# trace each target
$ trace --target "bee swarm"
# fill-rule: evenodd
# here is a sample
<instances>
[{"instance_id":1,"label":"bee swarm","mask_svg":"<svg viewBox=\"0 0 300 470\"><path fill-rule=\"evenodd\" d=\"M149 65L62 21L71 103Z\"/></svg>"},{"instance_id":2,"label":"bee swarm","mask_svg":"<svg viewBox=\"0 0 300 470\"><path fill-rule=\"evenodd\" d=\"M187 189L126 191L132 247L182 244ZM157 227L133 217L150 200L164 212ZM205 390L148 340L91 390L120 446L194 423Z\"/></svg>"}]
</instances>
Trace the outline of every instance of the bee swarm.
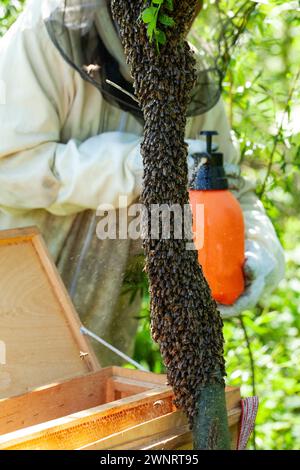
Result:
<instances>
[{"instance_id":1,"label":"bee swarm","mask_svg":"<svg viewBox=\"0 0 300 470\"><path fill-rule=\"evenodd\" d=\"M187 188L187 147L185 143L186 112L195 79L194 58L185 39L187 27L191 22L198 0L174 0L174 9L172 15L176 23L174 28L165 28L167 43L161 46L158 52L154 41L150 42L140 15L143 10L150 3L143 0L112 0L113 15L120 27L121 38L134 81L135 92L144 114L144 138L141 149L144 163L144 185L142 200L149 214L149 224L151 204L179 204L183 207L189 203ZM222 321L199 264L196 250L186 251L187 239L174 239L174 220L171 220L171 239L152 239L148 236L143 240L146 257L146 269L149 277L151 298L151 327L153 339L159 344L162 357L167 368L168 380L175 393L177 407L185 409L192 426L195 417L196 403L202 388L209 383L223 383L225 372L223 349Z\"/></svg>"}]
</instances>

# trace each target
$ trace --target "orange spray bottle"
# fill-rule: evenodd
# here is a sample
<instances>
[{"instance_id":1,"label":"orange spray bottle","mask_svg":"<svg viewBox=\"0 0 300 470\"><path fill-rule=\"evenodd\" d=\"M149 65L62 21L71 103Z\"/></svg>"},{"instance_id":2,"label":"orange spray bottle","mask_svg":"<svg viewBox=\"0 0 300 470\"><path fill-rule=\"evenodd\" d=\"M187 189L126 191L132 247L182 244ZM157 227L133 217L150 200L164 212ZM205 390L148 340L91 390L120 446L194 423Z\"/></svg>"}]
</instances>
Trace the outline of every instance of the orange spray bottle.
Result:
<instances>
[{"instance_id":1,"label":"orange spray bottle","mask_svg":"<svg viewBox=\"0 0 300 470\"><path fill-rule=\"evenodd\" d=\"M217 302L227 305L233 304L244 291L244 276L243 272L244 256L244 222L241 208L237 200L228 189L228 184L223 165L223 154L213 151L212 140L213 135L217 135L216 131L203 131L200 135L205 135L207 140L207 153L193 155L199 165L193 179L189 193L193 216L193 223L194 241L198 250L198 259L212 292L212 295Z\"/></svg>"}]
</instances>

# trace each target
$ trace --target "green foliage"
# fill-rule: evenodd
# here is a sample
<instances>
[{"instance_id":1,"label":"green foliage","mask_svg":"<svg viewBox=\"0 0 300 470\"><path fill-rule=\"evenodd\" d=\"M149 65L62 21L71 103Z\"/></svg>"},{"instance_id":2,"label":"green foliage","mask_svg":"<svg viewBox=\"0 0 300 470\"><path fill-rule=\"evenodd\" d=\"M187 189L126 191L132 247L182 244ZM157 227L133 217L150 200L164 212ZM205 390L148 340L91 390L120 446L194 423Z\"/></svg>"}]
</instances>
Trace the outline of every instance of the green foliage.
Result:
<instances>
[{"instance_id":1,"label":"green foliage","mask_svg":"<svg viewBox=\"0 0 300 470\"><path fill-rule=\"evenodd\" d=\"M25 0L13 0L15 1L7 0L0 0L0 36L2 36L5 32L15 20L18 14L21 10L23 5L25 2Z\"/></svg>"},{"instance_id":2,"label":"green foliage","mask_svg":"<svg viewBox=\"0 0 300 470\"><path fill-rule=\"evenodd\" d=\"M146 294L143 299L142 308L140 314L140 320L137 334L136 339L134 357L136 357L139 363L147 369L152 371L156 373L166 373L165 368L161 360L161 357L158 345L154 343L151 337L150 332L149 305L149 294Z\"/></svg>"},{"instance_id":3,"label":"green foliage","mask_svg":"<svg viewBox=\"0 0 300 470\"><path fill-rule=\"evenodd\" d=\"M156 44L158 51L160 45L166 44L167 37L165 32L162 28L163 25L166 28L173 27L175 23L174 19L170 15L174 8L173 0L151 0L150 5L143 11L141 16L143 21L147 26L147 34L151 42L155 39Z\"/></svg>"}]
</instances>

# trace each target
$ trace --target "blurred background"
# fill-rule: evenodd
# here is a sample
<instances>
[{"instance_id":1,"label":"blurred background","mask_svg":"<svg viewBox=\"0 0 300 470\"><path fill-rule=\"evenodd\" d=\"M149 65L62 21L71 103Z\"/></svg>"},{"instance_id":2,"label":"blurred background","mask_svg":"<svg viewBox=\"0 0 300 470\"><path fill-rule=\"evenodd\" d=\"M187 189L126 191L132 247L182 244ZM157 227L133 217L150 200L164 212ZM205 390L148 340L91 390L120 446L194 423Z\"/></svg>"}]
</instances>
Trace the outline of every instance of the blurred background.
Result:
<instances>
[{"instance_id":1,"label":"blurred background","mask_svg":"<svg viewBox=\"0 0 300 470\"><path fill-rule=\"evenodd\" d=\"M257 192L275 226L286 253L286 276L276 291L264 302L251 311L244 311L242 317L225 322L224 330L226 342L225 353L227 364L228 384L241 386L243 396L259 395L260 404L256 427L255 440L257 449L300 449L300 443L300 217L300 176L299 172L300 158L300 12L299 1L261 0L249 17L245 31L230 58L230 63L224 83L223 93L232 127L240 142L243 164L243 173L256 181ZM126 288L132 291L132 299L138 291L143 291L143 305L136 342L134 358L151 371L164 372L157 346L151 340L149 328L149 300L146 277L135 279L128 278ZM0 0L0 35L4 34L22 9L25 0ZM208 37L207 4L215 1L204 2L204 10L197 20L191 35L191 40L197 42L197 36ZM219 1L220 6L230 15L234 16L230 8L233 1ZM255 445L253 439L250 448Z\"/></svg>"}]
</instances>

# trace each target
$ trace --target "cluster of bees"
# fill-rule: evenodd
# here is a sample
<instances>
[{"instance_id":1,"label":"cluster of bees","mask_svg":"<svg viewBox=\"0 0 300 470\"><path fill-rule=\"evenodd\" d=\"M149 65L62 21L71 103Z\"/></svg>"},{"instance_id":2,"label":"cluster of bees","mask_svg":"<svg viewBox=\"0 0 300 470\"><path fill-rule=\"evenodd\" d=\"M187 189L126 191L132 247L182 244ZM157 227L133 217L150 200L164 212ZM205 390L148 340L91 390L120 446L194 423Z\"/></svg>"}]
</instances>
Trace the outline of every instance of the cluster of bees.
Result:
<instances>
[{"instance_id":1,"label":"cluster of bees","mask_svg":"<svg viewBox=\"0 0 300 470\"><path fill-rule=\"evenodd\" d=\"M175 0L173 15L177 26L166 30L167 44L157 51L154 43L150 43L146 33L146 29L139 16L145 7L145 0L112 0L112 8L114 17L119 24L121 37L125 52L134 80L135 91L145 118L144 138L141 149L144 163L144 185L142 201L150 213L152 204L179 204L183 207L189 202L187 188L187 149L184 142L186 122L186 114L191 92L195 81L194 58L184 38L187 24L189 24L198 0ZM150 282L151 304L151 326L153 339L159 344L162 356L167 369L168 381L174 390L176 406L185 410L192 427L197 407L196 404L202 389L209 383L223 383L225 372L223 353L222 321L198 261L196 250L186 251L186 239L175 239L174 232L176 220L172 219L170 239L157 239L145 238L143 243L146 256L146 268ZM147 233L151 234L150 226Z\"/></svg>"}]
</instances>

